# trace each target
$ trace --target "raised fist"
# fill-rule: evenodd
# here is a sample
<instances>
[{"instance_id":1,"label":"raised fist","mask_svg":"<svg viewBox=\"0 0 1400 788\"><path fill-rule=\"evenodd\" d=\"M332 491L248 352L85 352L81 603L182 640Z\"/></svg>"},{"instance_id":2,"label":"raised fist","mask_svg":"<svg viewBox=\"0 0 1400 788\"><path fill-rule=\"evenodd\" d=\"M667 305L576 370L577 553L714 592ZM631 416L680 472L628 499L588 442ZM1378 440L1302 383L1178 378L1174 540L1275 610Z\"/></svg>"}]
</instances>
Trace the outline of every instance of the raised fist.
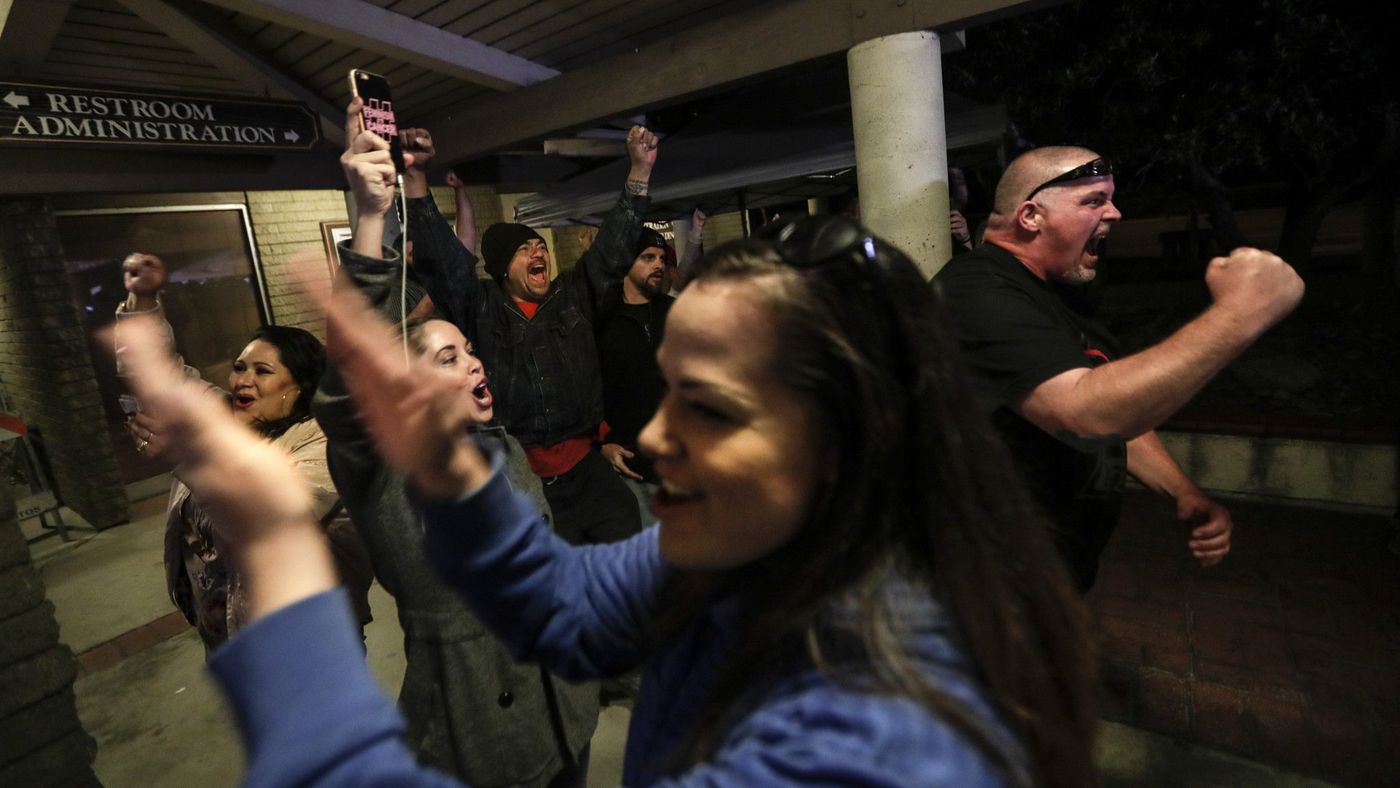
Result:
<instances>
[{"instance_id":1,"label":"raised fist","mask_svg":"<svg viewBox=\"0 0 1400 788\"><path fill-rule=\"evenodd\" d=\"M697 207L692 214L690 228L690 234L691 238L698 239L703 236L704 227L707 219L707 215L701 208Z\"/></svg>"},{"instance_id":2,"label":"raised fist","mask_svg":"<svg viewBox=\"0 0 1400 788\"><path fill-rule=\"evenodd\" d=\"M137 297L154 297L164 286L167 280L167 272L163 261L155 255L133 251L122 263L123 283L128 293Z\"/></svg>"},{"instance_id":3,"label":"raised fist","mask_svg":"<svg viewBox=\"0 0 1400 788\"><path fill-rule=\"evenodd\" d=\"M407 166L420 171L424 171L435 154L435 147L430 132L424 128L409 128L400 131L400 140L403 150L412 154L412 159Z\"/></svg>"},{"instance_id":4,"label":"raised fist","mask_svg":"<svg viewBox=\"0 0 1400 788\"><path fill-rule=\"evenodd\" d=\"M1260 328L1266 328L1278 322L1298 305L1304 293L1305 285L1295 270L1277 255L1256 248L1242 247L1236 249L1227 257L1217 257L1211 261L1206 271L1205 280L1214 300L1219 306L1232 309L1248 320L1256 321Z\"/></svg>"},{"instance_id":5,"label":"raised fist","mask_svg":"<svg viewBox=\"0 0 1400 788\"><path fill-rule=\"evenodd\" d=\"M628 155L634 167L642 167L649 170L654 164L656 160L659 141L657 135L640 125L633 125L629 131L626 140Z\"/></svg>"}]
</instances>

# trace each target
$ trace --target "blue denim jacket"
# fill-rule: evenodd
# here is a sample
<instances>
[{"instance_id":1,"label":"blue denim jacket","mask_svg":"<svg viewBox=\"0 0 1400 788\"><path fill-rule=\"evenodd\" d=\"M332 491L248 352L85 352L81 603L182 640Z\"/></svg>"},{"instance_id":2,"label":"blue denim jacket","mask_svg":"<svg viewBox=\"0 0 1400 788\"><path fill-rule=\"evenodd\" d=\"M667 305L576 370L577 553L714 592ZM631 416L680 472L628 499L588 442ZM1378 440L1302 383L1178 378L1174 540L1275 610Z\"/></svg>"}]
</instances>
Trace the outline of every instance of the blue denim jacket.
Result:
<instances>
[{"instance_id":1,"label":"blue denim jacket","mask_svg":"<svg viewBox=\"0 0 1400 788\"><path fill-rule=\"evenodd\" d=\"M624 770L624 785L713 786L825 785L908 786L1002 786L1004 776L950 724L908 698L865 692L839 684L818 670L798 671L754 690L758 700L725 732L714 758L684 771L676 769L674 752L693 729L735 631L737 611L732 602L713 605L686 634L656 654L646 634L668 571L659 554L656 527L618 544L575 548L559 540L498 472L481 490L457 502L423 504L429 553L449 584L459 591L518 658L531 658L567 679L610 675L647 662L642 688L633 711ZM450 784L442 775L419 768L398 739L402 725L365 666L340 592L330 592L299 603L253 624L215 656L212 665L226 688L248 745L250 785L335 785L352 778L357 784L398 785ZM975 678L975 670L959 652L945 613L931 598L915 596L906 601L922 668L1000 741L1014 771L1025 775L1025 756Z\"/></svg>"}]
</instances>

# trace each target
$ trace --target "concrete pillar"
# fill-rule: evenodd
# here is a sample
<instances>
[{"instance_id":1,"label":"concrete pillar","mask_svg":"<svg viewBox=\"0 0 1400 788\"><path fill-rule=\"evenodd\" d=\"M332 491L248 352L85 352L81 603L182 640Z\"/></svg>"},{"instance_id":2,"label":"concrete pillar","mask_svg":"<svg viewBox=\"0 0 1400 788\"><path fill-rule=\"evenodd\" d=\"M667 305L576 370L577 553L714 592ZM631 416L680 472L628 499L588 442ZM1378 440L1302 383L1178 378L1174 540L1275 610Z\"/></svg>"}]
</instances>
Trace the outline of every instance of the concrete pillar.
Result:
<instances>
[{"instance_id":1,"label":"concrete pillar","mask_svg":"<svg viewBox=\"0 0 1400 788\"><path fill-rule=\"evenodd\" d=\"M951 257L946 143L940 45L937 33L922 31L887 36L865 41L847 52L862 225L910 255L927 277L936 273Z\"/></svg>"},{"instance_id":2,"label":"concrete pillar","mask_svg":"<svg viewBox=\"0 0 1400 788\"><path fill-rule=\"evenodd\" d=\"M673 245L677 254L683 254L690 235L691 221L691 214L687 214L683 218L673 219L670 223L674 238Z\"/></svg>"}]
</instances>

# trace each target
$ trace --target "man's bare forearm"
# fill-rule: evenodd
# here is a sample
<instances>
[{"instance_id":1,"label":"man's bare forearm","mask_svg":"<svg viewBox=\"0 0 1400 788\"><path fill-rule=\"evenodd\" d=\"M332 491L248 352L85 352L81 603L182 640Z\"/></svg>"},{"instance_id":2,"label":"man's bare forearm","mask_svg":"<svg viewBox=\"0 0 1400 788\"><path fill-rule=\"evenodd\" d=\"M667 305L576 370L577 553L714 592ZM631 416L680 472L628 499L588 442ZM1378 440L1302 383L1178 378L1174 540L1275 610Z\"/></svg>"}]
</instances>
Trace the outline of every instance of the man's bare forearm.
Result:
<instances>
[{"instance_id":1,"label":"man's bare forearm","mask_svg":"<svg viewBox=\"0 0 1400 788\"><path fill-rule=\"evenodd\" d=\"M372 258L379 258L383 253L383 238L386 221L384 214L368 213L358 213L355 229L352 236L351 249L357 253Z\"/></svg>"},{"instance_id":2,"label":"man's bare forearm","mask_svg":"<svg viewBox=\"0 0 1400 788\"><path fill-rule=\"evenodd\" d=\"M1073 369L1042 382L1013 407L1022 415L1055 436L1085 439L1112 437L1130 440L1152 430L1172 415L1253 342L1295 308L1304 294L1304 283L1282 259L1262 250L1240 247L1225 258L1215 258L1207 268L1206 282L1214 301L1211 307L1164 341L1141 352L1091 370Z\"/></svg>"},{"instance_id":3,"label":"man's bare forearm","mask_svg":"<svg viewBox=\"0 0 1400 788\"><path fill-rule=\"evenodd\" d=\"M1154 431L1150 431L1127 443L1127 471L1142 484L1155 492L1174 499L1184 494L1199 492L1197 486L1181 469Z\"/></svg>"},{"instance_id":4,"label":"man's bare forearm","mask_svg":"<svg viewBox=\"0 0 1400 788\"><path fill-rule=\"evenodd\" d=\"M1268 326L1242 319L1227 308L1213 306L1158 345L1084 373L1074 384L1073 405L1065 419L1065 427L1079 436L1112 435L1132 439L1154 429L1174 414L1261 335Z\"/></svg>"},{"instance_id":5,"label":"man's bare forearm","mask_svg":"<svg viewBox=\"0 0 1400 788\"><path fill-rule=\"evenodd\" d=\"M462 244L475 253L477 244L477 229L473 205L465 187L454 187L455 218L456 222L455 232Z\"/></svg>"}]
</instances>

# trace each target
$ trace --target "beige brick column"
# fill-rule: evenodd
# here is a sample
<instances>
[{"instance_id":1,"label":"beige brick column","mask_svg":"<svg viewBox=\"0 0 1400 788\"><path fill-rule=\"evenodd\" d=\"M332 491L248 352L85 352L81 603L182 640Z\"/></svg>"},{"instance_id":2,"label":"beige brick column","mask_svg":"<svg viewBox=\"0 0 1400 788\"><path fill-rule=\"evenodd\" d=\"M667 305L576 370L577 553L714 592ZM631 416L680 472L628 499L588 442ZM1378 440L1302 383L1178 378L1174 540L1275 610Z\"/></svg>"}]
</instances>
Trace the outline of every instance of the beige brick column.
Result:
<instances>
[{"instance_id":1,"label":"beige brick column","mask_svg":"<svg viewBox=\"0 0 1400 788\"><path fill-rule=\"evenodd\" d=\"M97 745L80 726L72 687L78 666L70 649L61 643L53 606L46 598L43 583L31 563L29 550L15 517L15 504L9 484L0 484L0 786L58 785L77 786L99 785L91 769ZM13 454L6 448L0 450L0 479L10 478Z\"/></svg>"},{"instance_id":2,"label":"beige brick column","mask_svg":"<svg viewBox=\"0 0 1400 788\"><path fill-rule=\"evenodd\" d=\"M0 378L10 398L11 406L27 424L40 430L61 499L93 526L102 528L128 520L128 502L121 479L89 348L64 269L64 257L51 207L45 199L0 200ZM8 444L0 452L10 452Z\"/></svg>"}]
</instances>

